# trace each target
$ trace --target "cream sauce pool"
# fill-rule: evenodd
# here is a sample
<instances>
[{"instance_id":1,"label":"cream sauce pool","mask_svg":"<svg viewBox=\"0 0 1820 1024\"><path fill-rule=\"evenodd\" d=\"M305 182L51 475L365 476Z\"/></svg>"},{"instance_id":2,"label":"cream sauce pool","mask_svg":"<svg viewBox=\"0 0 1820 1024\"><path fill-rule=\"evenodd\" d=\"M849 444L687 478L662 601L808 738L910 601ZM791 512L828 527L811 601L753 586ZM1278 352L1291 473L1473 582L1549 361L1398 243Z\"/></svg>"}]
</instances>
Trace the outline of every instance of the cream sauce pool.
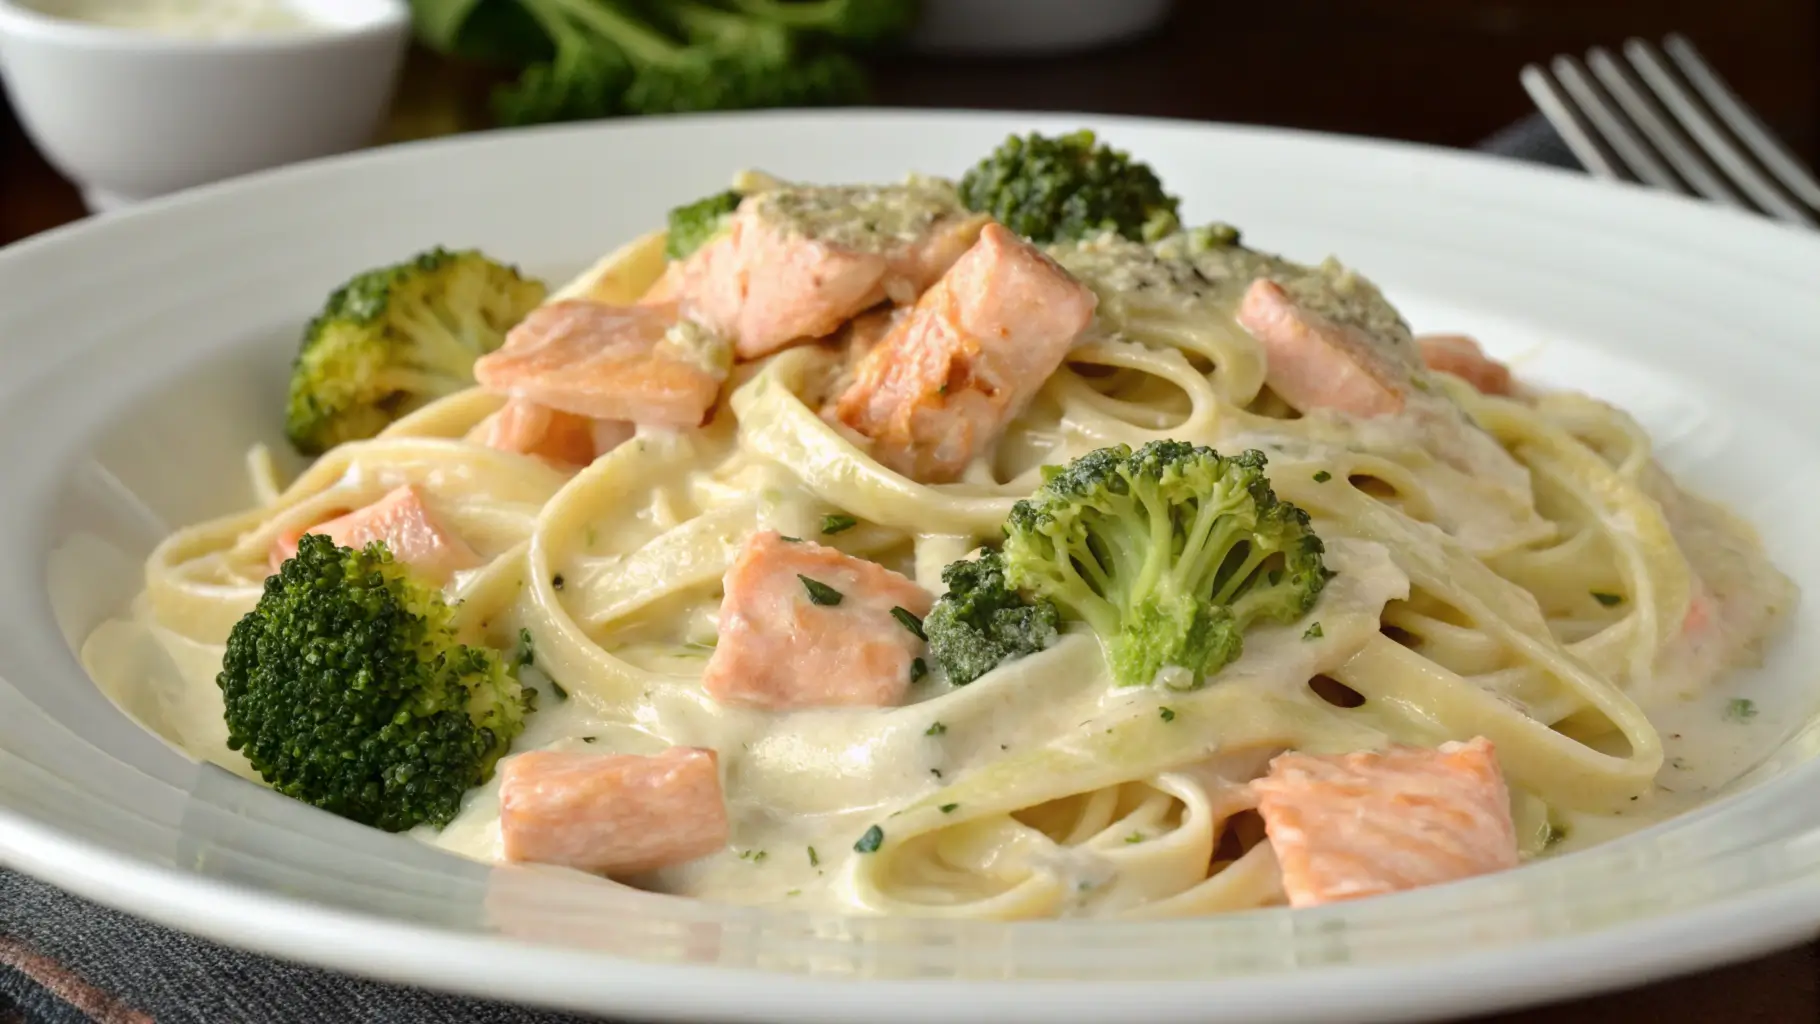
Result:
<instances>
[{"instance_id":1,"label":"cream sauce pool","mask_svg":"<svg viewBox=\"0 0 1820 1024\"><path fill-rule=\"evenodd\" d=\"M678 674L650 689L634 721L615 721L582 695L552 702L533 668L526 679L547 694L516 748L653 754L674 743L713 747L745 777L728 788L734 837L726 851L633 883L724 902L853 911L845 879L855 837L899 807L938 789L956 774L1023 744L1041 743L1120 697L1100 673L1077 668L1100 660L1092 638L1074 633L1050 650L1002 668L959 692L925 694L921 703L889 713L811 712L779 717L715 706L686 675L701 670L686 655L664 654ZM1662 735L1667 758L1652 792L1617 814L1556 813L1554 853L1580 849L1653 824L1707 801L1756 764L1793 724L1787 715L1741 703L1728 690L1707 686L1713 676L1750 654L1740 643L1698 659L1701 678L1681 678L1639 702ZM105 693L143 725L195 759L216 763L247 778L257 778L242 756L226 749L220 694L214 682L223 648L194 641L153 624L142 603L132 614L97 628L83 648L81 660ZM1793 600L1785 581L1740 570L1764 562L1736 557L1749 530L1712 506L1675 493L1664 503L1691 563L1706 576L1726 622L1770 600ZM418 828L417 839L472 859L498 863L501 851L496 780L470 793L461 814L443 830ZM1288 662L1261 675L1299 688L1307 668ZM926 737L940 719L954 740L938 753ZM1741 630L1761 624L1738 620Z\"/></svg>"},{"instance_id":2,"label":"cream sauce pool","mask_svg":"<svg viewBox=\"0 0 1820 1024\"><path fill-rule=\"evenodd\" d=\"M36 9L54 17L103 26L175 36L212 38L305 31L317 23L281 0L37 0Z\"/></svg>"}]
</instances>

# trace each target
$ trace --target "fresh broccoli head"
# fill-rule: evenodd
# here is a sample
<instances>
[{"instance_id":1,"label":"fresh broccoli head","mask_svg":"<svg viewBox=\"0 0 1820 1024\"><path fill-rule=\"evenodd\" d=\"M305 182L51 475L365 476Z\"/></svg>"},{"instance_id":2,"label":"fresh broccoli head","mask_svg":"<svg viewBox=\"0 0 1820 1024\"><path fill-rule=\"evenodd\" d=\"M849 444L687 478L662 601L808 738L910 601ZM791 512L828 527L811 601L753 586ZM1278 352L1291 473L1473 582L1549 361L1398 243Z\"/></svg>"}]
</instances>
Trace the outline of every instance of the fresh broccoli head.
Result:
<instances>
[{"instance_id":1,"label":"fresh broccoli head","mask_svg":"<svg viewBox=\"0 0 1820 1024\"><path fill-rule=\"evenodd\" d=\"M1084 130L1057 137L1037 135L1008 138L998 149L965 173L960 184L961 199L969 209L987 213L1010 229L1039 243L1085 239L1111 230L1133 241L1153 241L1178 229L1178 200L1166 193L1152 168L1096 141L1094 133Z\"/></svg>"},{"instance_id":2,"label":"fresh broccoli head","mask_svg":"<svg viewBox=\"0 0 1820 1024\"><path fill-rule=\"evenodd\" d=\"M735 211L743 198L740 193L730 190L714 194L686 205L674 208L669 212L666 254L672 260L684 259L689 256L721 229L727 217Z\"/></svg>"},{"instance_id":3,"label":"fresh broccoli head","mask_svg":"<svg viewBox=\"0 0 1820 1024\"><path fill-rule=\"evenodd\" d=\"M506 332L544 299L545 286L475 251L449 251L437 248L396 265L362 273L332 293L320 314L308 325L290 379L286 432L298 452L315 455L343 442L371 437L399 416L431 400L472 385L474 361L502 345Z\"/></svg>"},{"instance_id":4,"label":"fresh broccoli head","mask_svg":"<svg viewBox=\"0 0 1820 1024\"><path fill-rule=\"evenodd\" d=\"M1085 621L1102 641L1114 680L1123 685L1163 684L1191 689L1241 654L1243 633L1259 620L1292 621L1311 609L1326 581L1322 544L1303 510L1276 498L1264 473L1266 458L1257 450L1230 457L1185 442L1157 440L1133 452L1124 445L1088 453L1064 468L1047 470L1045 482L1033 497L1017 503L1007 523L1004 553L1009 583L1028 594L1055 602L1068 617Z\"/></svg>"},{"instance_id":5,"label":"fresh broccoli head","mask_svg":"<svg viewBox=\"0 0 1820 1024\"><path fill-rule=\"evenodd\" d=\"M494 113L503 124L516 125L614 116L765 107L810 106L853 102L865 98L868 83L860 66L846 53L803 45L805 33L859 40L864 33L897 30L906 0L825 0L813 3L720 2L673 0L661 5L642 5L606 0L517 0L549 40L554 54L493 95Z\"/></svg>"},{"instance_id":6,"label":"fresh broccoli head","mask_svg":"<svg viewBox=\"0 0 1820 1024\"><path fill-rule=\"evenodd\" d=\"M491 96L492 113L499 123L510 126L579 121L605 117L619 112L619 100L635 74L629 61L617 50L578 43L572 34L557 35L557 49L552 59L526 66L515 81L496 87Z\"/></svg>"},{"instance_id":7,"label":"fresh broccoli head","mask_svg":"<svg viewBox=\"0 0 1820 1024\"><path fill-rule=\"evenodd\" d=\"M1010 586L1001 553L989 550L976 559L956 561L943 569L942 578L948 588L922 623L930 651L954 685L966 685L998 665L1046 649L1059 635L1060 616L1054 604L1046 600L1030 601Z\"/></svg>"},{"instance_id":8,"label":"fresh broccoli head","mask_svg":"<svg viewBox=\"0 0 1820 1024\"><path fill-rule=\"evenodd\" d=\"M229 748L242 751L261 776L280 793L365 824L397 832L425 823L441 827L453 818L466 791L483 783L523 727L530 700L497 652L457 642L450 609L436 589L416 579L377 542L362 551L338 547L324 535L304 535L295 556L268 578L258 604L231 631L217 683L223 693Z\"/></svg>"}]
</instances>

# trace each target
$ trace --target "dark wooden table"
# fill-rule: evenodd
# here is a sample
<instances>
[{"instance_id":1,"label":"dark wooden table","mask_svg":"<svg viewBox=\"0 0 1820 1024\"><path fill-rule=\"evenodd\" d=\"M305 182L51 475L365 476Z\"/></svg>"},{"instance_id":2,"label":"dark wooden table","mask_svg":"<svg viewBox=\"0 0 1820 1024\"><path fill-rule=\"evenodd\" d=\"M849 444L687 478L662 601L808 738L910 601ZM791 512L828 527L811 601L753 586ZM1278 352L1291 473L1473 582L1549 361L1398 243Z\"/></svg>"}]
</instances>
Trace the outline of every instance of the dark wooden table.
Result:
<instances>
[{"instance_id":1,"label":"dark wooden table","mask_svg":"<svg viewBox=\"0 0 1820 1024\"><path fill-rule=\"evenodd\" d=\"M1469 146L1529 111L1515 76L1525 61L1677 30L1688 33L1750 103L1812 164L1820 153L1820 3L1810 0L1336 0L1182 0L1170 29L1143 43L1086 57L1021 61L937 62L908 58L886 61L880 69L879 100L892 105L1138 113L1279 125ZM1486 1019L1480 1024L1586 1024L1633 1020L1675 1024L1812 1024L1820 1021L1820 943L1725 968L1596 999ZM84 215L75 191L38 157L4 108L0 110L0 245L67 223ZM426 61L414 60L403 103L410 111L394 134L422 134L425 123L473 112L484 83ZM445 99L459 93L454 114Z\"/></svg>"}]
</instances>

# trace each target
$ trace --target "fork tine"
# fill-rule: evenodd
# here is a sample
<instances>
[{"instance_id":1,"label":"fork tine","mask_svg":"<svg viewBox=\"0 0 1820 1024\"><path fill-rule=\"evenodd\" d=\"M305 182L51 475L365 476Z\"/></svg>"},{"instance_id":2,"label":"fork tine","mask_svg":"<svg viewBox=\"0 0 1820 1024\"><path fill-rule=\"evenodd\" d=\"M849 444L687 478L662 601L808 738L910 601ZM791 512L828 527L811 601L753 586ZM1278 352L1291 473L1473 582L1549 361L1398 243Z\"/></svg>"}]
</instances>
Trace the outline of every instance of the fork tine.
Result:
<instances>
[{"instance_id":1,"label":"fork tine","mask_svg":"<svg viewBox=\"0 0 1820 1024\"><path fill-rule=\"evenodd\" d=\"M1624 108L1633 123L1639 126L1685 181L1706 198L1741 209L1752 209L1742 196L1737 192L1700 152L1698 147L1685 135L1647 94L1647 90L1605 48L1594 48L1588 54L1588 62L1607 90Z\"/></svg>"},{"instance_id":2,"label":"fork tine","mask_svg":"<svg viewBox=\"0 0 1820 1024\"><path fill-rule=\"evenodd\" d=\"M1757 167L1689 92L1654 46L1640 39L1631 39L1625 45L1626 56L1657 95L1710 156L1751 199L1763 209L1783 219L1810 226L1816 225L1813 215L1797 204Z\"/></svg>"},{"instance_id":3,"label":"fork tine","mask_svg":"<svg viewBox=\"0 0 1820 1024\"><path fill-rule=\"evenodd\" d=\"M1534 103L1561 136L1575 156L1589 172L1601 177L1628 181L1630 176L1615 162L1582 121L1573 104L1560 90L1549 74L1536 64L1528 64L1520 72L1520 80Z\"/></svg>"},{"instance_id":4,"label":"fork tine","mask_svg":"<svg viewBox=\"0 0 1820 1024\"><path fill-rule=\"evenodd\" d=\"M1718 75L1684 36L1675 33L1666 38L1665 49L1686 77L1739 138L1743 140L1761 162L1794 194L1815 209L1820 210L1820 182Z\"/></svg>"},{"instance_id":5,"label":"fork tine","mask_svg":"<svg viewBox=\"0 0 1820 1024\"><path fill-rule=\"evenodd\" d=\"M1630 122L1611 102L1592 80L1578 60L1566 55L1555 58L1552 68L1556 81L1578 102L1580 111L1602 135L1604 140L1643 182L1660 189L1686 194L1689 190L1638 134Z\"/></svg>"}]
</instances>

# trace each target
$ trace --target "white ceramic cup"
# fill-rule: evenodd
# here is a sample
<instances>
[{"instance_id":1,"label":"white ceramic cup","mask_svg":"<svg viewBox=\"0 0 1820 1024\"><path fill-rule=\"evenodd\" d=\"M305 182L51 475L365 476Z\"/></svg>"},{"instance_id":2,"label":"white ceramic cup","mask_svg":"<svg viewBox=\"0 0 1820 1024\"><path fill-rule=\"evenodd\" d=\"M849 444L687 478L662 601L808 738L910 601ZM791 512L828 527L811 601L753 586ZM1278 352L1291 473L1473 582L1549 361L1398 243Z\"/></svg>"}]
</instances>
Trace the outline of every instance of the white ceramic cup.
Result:
<instances>
[{"instance_id":1,"label":"white ceramic cup","mask_svg":"<svg viewBox=\"0 0 1820 1024\"><path fill-rule=\"evenodd\" d=\"M0 76L26 132L57 170L78 184L90 209L99 211L247 172L357 148L373 141L387 109L409 37L410 13L405 0L290 0L312 23L307 30L269 35L199 38L120 29L51 17L28 0L0 0Z\"/></svg>"}]
</instances>

